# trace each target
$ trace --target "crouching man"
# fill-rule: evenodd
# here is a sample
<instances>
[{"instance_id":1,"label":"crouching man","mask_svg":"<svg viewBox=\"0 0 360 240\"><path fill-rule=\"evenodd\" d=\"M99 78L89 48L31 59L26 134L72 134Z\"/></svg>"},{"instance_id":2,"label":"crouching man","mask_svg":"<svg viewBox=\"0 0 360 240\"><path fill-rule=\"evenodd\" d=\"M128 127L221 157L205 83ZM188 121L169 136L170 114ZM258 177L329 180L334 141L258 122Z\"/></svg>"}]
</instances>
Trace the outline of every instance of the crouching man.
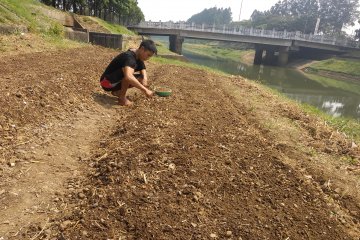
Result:
<instances>
[{"instance_id":1,"label":"crouching man","mask_svg":"<svg viewBox=\"0 0 360 240\"><path fill-rule=\"evenodd\" d=\"M130 49L120 54L113 59L107 67L102 75L100 79L100 84L105 91L110 91L113 95L118 97L118 101L120 105L125 106L129 106L133 103L126 97L126 93L129 88L134 87L140 90L148 97L152 97L154 92L148 89L148 80L147 76L146 69L144 62L151 58L155 54L157 54L157 50L155 44L152 40L143 40L138 49Z\"/></svg>"}]
</instances>

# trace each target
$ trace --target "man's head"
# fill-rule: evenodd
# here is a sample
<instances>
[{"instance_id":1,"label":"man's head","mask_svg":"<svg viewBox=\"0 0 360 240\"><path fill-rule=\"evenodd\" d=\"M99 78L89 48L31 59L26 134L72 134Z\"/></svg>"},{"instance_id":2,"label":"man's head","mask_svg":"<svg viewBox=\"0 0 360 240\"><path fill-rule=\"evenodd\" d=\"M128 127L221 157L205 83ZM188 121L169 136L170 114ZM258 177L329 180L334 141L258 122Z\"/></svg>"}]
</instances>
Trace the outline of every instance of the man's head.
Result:
<instances>
[{"instance_id":1,"label":"man's head","mask_svg":"<svg viewBox=\"0 0 360 240\"><path fill-rule=\"evenodd\" d=\"M154 41L150 40L143 40L140 45L138 50L138 57L141 61L145 61L147 60L155 54L157 54L157 50Z\"/></svg>"}]
</instances>

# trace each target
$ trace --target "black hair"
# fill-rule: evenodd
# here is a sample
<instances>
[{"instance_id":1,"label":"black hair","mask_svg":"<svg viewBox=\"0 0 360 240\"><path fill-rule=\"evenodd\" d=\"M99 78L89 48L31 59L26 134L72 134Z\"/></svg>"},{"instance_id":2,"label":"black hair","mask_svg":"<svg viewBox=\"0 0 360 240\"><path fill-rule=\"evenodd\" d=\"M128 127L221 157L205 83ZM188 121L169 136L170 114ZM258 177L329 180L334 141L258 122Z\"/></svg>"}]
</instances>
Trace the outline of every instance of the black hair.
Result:
<instances>
[{"instance_id":1,"label":"black hair","mask_svg":"<svg viewBox=\"0 0 360 240\"><path fill-rule=\"evenodd\" d=\"M145 49L150 51L157 55L157 49L154 41L149 39L145 40L143 40L140 45L139 48L144 47Z\"/></svg>"}]
</instances>

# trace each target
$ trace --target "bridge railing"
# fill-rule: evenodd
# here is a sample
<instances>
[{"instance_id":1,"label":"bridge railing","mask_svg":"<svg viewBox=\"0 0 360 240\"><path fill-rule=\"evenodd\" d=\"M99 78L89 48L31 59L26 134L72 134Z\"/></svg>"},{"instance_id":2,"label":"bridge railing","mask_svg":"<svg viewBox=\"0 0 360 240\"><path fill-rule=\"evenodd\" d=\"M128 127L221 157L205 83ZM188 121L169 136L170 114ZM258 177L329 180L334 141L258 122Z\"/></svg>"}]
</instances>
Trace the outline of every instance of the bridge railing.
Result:
<instances>
[{"instance_id":1,"label":"bridge railing","mask_svg":"<svg viewBox=\"0 0 360 240\"><path fill-rule=\"evenodd\" d=\"M138 24L137 27L146 28L171 29L208 32L239 35L248 36L252 36L272 38L294 40L298 40L332 45L348 47L355 48L360 48L360 42L348 39L341 39L337 37L326 35L321 35L305 34L298 31L296 32L278 31L253 28L249 28L228 26L218 26L212 25L198 24L178 22L157 22L143 21Z\"/></svg>"}]
</instances>

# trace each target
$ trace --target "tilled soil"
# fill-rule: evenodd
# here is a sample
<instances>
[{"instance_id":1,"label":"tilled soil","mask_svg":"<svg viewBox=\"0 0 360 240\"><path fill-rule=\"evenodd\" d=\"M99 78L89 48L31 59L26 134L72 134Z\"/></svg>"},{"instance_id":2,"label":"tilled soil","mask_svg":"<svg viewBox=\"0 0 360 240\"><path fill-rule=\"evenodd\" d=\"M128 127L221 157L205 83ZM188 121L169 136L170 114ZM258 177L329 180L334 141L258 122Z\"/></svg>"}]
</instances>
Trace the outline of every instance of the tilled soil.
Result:
<instances>
[{"instance_id":1,"label":"tilled soil","mask_svg":"<svg viewBox=\"0 0 360 240\"><path fill-rule=\"evenodd\" d=\"M32 141L28 129L36 123L56 121L56 115L69 119L79 106L95 114L111 114L111 120L101 122L101 118L94 122L86 122L92 130L87 150L79 153L72 152L79 159L77 169L84 169L80 176L68 176L57 179L63 184L63 190L53 197L57 200L53 204L57 211L47 215L49 219L33 225L12 238L65 239L359 239L359 216L360 210L356 195L347 194L346 201L333 198L319 180L294 166L291 161L302 161L306 165L311 156L304 156L300 149L282 144L271 128L265 127L256 107L249 99L256 94L260 103L272 99L258 88L240 78L224 76L184 67L147 63L152 87L165 85L173 88L173 95L167 98L155 97L149 100L134 90L130 95L136 106L129 108L118 108L113 105L115 99L101 94L98 88L98 77L109 60L117 53L106 49L89 47L75 50L38 54L20 57L4 63L1 76L9 80L16 79L25 74L30 74L24 88L20 91L1 85L2 92L10 92L8 97L12 102L2 97L0 101L7 109L4 121L8 139L0 145L11 148L19 142L18 136L20 132L27 137L20 141ZM313 141L315 152L326 152L335 156L350 156L356 160L359 152L358 147L351 147L351 141L321 125L294 107L285 105L278 98L265 117L269 118L278 114L290 121L296 121L300 129L314 134L308 138L302 138L303 144ZM234 89L241 88L243 96L235 98L222 86L226 83ZM15 73L18 65L27 67L29 73ZM33 102L36 107L23 109L23 101ZM12 131L12 124L23 127L23 131ZM329 140L332 145L326 149L322 144ZM12 153L6 152L2 156L9 157ZM81 140L73 135L74 142ZM42 101L47 109L42 111Z\"/></svg>"},{"instance_id":2,"label":"tilled soil","mask_svg":"<svg viewBox=\"0 0 360 240\"><path fill-rule=\"evenodd\" d=\"M162 99L156 98L150 101L138 101L135 108L123 110L114 131L102 144L102 148L89 160L94 167L94 172L84 186L81 193L82 199L76 196L71 202L79 208L60 227L61 235L66 239L86 239L90 237L96 239L207 239L211 238L228 239L353 239L358 233L352 224L343 224L337 219L335 207L330 204L322 190L312 181L282 162L280 152L269 138L264 130L253 119L252 114L245 105L235 104L225 93L211 76L202 71L172 66L161 66L151 73L157 85L169 85L174 91L174 96Z\"/></svg>"},{"instance_id":3,"label":"tilled soil","mask_svg":"<svg viewBox=\"0 0 360 240\"><path fill-rule=\"evenodd\" d=\"M98 87L99 74L116 53L102 48L88 47L79 49L7 55L0 59L0 104L1 108L0 123L0 238L23 239L22 232L34 223L38 223L42 226L54 215L59 213L56 203L71 187L69 182L73 178L80 178L87 169L78 162L89 155L94 143L99 141L98 135L105 134L107 130L106 124L112 125L113 120L110 116L114 114L115 110L110 108L115 103L114 99L106 96Z\"/></svg>"}]
</instances>

